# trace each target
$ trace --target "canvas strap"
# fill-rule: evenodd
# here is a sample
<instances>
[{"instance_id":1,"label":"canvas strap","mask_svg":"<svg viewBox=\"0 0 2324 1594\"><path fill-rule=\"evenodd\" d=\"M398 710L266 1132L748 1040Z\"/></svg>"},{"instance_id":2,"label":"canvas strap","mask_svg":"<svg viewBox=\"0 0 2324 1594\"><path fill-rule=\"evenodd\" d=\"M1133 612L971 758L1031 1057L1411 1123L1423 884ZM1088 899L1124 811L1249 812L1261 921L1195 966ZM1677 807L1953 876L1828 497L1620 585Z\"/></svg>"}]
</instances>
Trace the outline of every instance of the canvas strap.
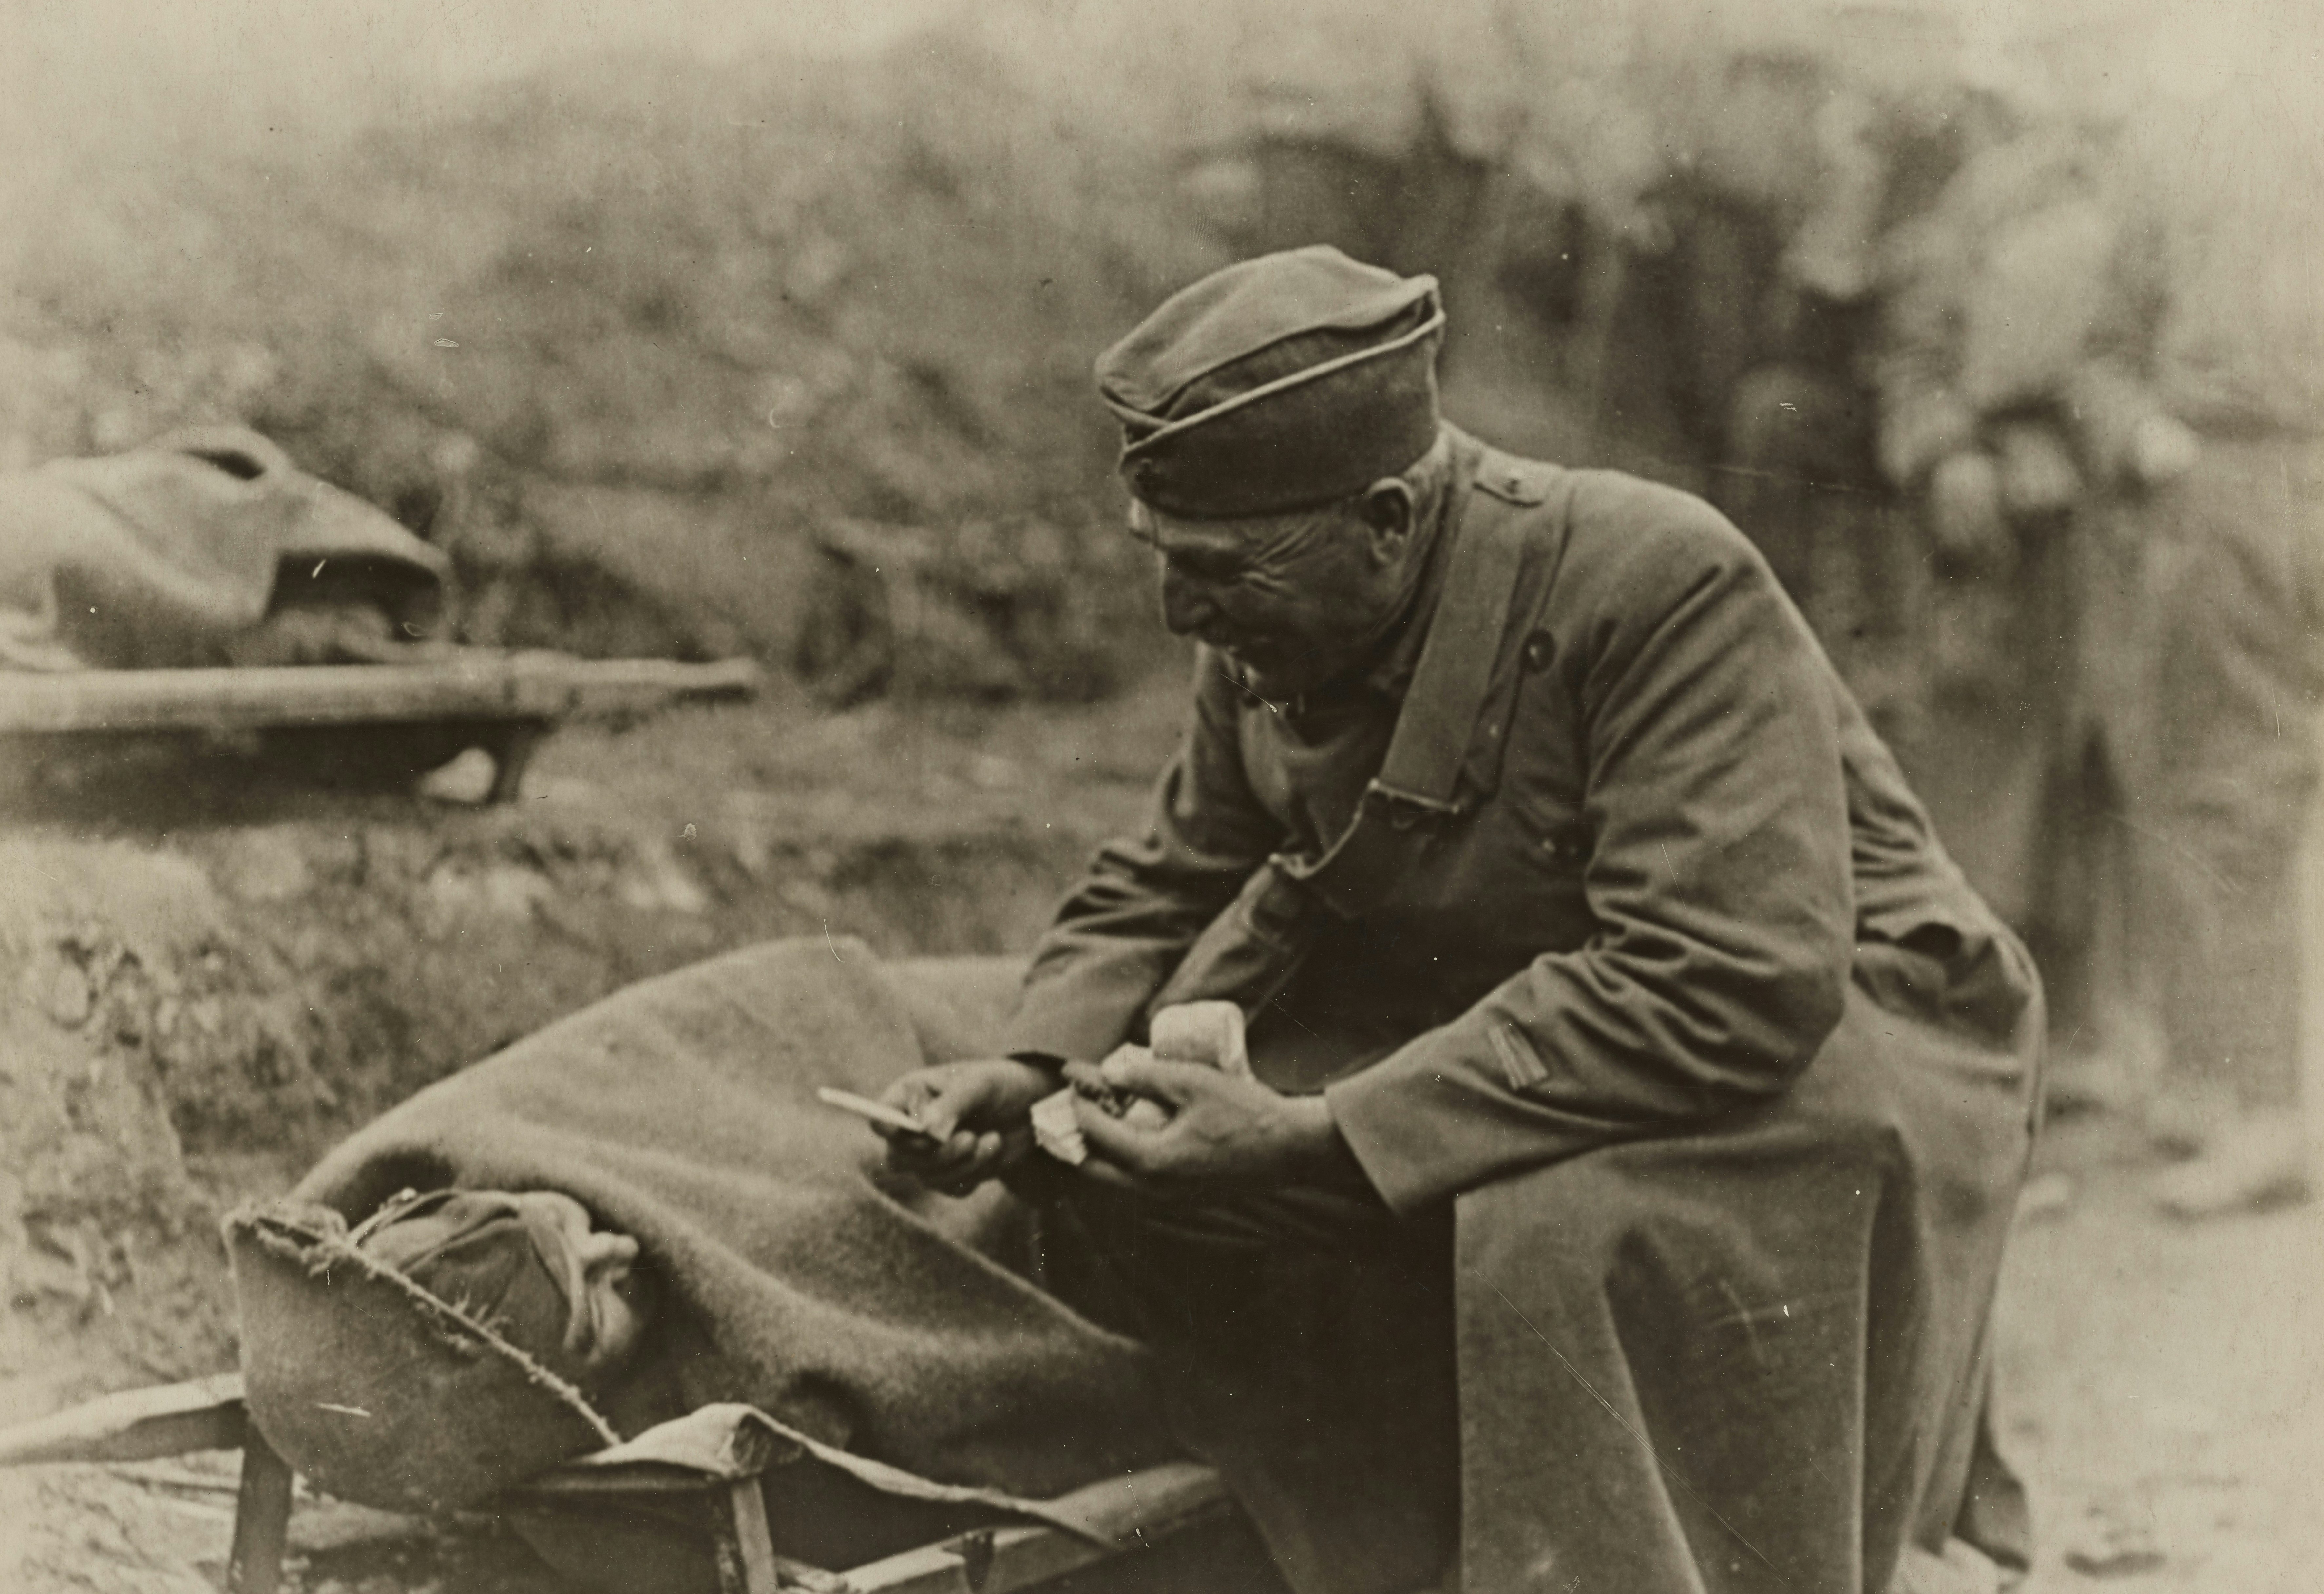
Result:
<instances>
[{"instance_id":1,"label":"canvas strap","mask_svg":"<svg viewBox=\"0 0 2324 1594\"><path fill-rule=\"evenodd\" d=\"M1481 464L1469 462L1452 484L1457 512L1444 529L1452 540L1444 585L1379 774L1369 784L1348 830L1318 855L1277 853L1250 876L1233 902L1201 933L1147 1010L1197 1000L1233 1000L1252 1018L1289 983L1327 917L1353 919L1382 901L1443 828L1464 812L1461 774L1478 730L1525 557L1524 509L1531 508L1475 487L1479 470L1507 475L1502 458L1488 451ZM1560 472L1551 497L1554 511L1563 518L1572 490L1570 473Z\"/></svg>"}]
</instances>

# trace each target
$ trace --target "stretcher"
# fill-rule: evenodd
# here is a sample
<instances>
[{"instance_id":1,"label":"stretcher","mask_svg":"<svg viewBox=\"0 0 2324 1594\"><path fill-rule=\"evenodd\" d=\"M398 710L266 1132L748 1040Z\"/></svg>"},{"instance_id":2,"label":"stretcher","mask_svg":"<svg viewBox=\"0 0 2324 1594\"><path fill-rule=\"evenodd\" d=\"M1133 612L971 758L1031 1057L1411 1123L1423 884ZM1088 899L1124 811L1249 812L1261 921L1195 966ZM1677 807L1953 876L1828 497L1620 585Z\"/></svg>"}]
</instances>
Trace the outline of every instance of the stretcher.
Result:
<instances>
[{"instance_id":1,"label":"stretcher","mask_svg":"<svg viewBox=\"0 0 2324 1594\"><path fill-rule=\"evenodd\" d=\"M659 659L585 659L554 653L454 650L429 662L223 668L0 672L0 744L78 742L122 736L330 733L391 726L431 728L430 754L438 763L470 747L482 748L494 761L490 800L507 801L516 796L527 760L543 735L567 718L641 714L678 699L751 696L761 682L759 666L747 659L694 664Z\"/></svg>"},{"instance_id":2,"label":"stretcher","mask_svg":"<svg viewBox=\"0 0 2324 1594\"><path fill-rule=\"evenodd\" d=\"M693 1429L673 1443L653 1443L655 1430L627 1445L540 1474L494 1502L497 1516L650 1506L661 1516L692 1519L712 1562L718 1594L769 1594L802 1589L826 1594L1001 1594L1056 1587L1068 1577L1076 1591L1157 1583L1106 1576L1143 1572L1176 1549L1188 1562L1188 1580L1167 1579L1159 1587L1260 1587L1273 1584L1216 1472L1194 1462L1170 1462L1092 1485L1054 1504L1093 1529L1085 1534L1035 1522L981 1527L849 1567L818 1567L786 1553L792 1514L830 1509L830 1501L796 1451L756 1440L745 1408L719 1408L665 1427ZM242 1461L225 1594L274 1594L281 1586L294 1494L292 1471L247 1420L239 1374L115 1394L0 1433L0 1465L143 1462L208 1451L240 1450ZM1220 1582L1196 1567L1237 1568Z\"/></svg>"}]
</instances>

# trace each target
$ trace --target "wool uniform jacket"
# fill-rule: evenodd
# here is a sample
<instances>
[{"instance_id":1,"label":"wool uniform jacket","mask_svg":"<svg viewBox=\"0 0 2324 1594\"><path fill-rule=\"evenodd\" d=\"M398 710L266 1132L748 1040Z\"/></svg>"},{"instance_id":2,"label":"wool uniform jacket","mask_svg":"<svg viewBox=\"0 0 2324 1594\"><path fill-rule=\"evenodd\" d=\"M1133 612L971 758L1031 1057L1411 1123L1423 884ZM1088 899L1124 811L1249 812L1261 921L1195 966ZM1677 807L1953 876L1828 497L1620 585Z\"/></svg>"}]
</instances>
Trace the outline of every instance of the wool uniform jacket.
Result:
<instances>
[{"instance_id":1,"label":"wool uniform jacket","mask_svg":"<svg viewBox=\"0 0 2324 1594\"><path fill-rule=\"evenodd\" d=\"M1498 625L1500 652L1462 779L1470 807L1371 914L1330 928L1290 989L1253 1018L1253 1065L1278 1089L1323 1089L1342 1133L1388 1204L1403 1212L1596 1145L1703 1121L1784 1091L1833 1031L1861 948L1886 984L1920 978L1917 997L2006 1038L2033 993L2030 977L2002 950L2010 938L1942 852L1919 804L1758 554L1714 509L1688 494L1613 472L1567 472L1501 456L1458 438L1456 486L1420 602L1433 602L1448 538L1477 502L1520 514L1526 558L1506 613L1416 615L1384 664L1320 701L1284 705L1261 699L1210 649L1198 656L1192 729L1159 785L1144 835L1103 849L1038 947L1010 1038L1013 1050L1093 1059L1143 1032L1147 1006L1194 938L1272 852L1319 853L1346 828L1386 747L1426 625Z\"/></svg>"},{"instance_id":2,"label":"wool uniform jacket","mask_svg":"<svg viewBox=\"0 0 2324 1594\"><path fill-rule=\"evenodd\" d=\"M1199 656L1192 728L1160 783L1145 834L1102 850L1035 952L1006 1043L1015 1052L1092 1059L1141 1034L1158 995L1271 854L1314 859L1344 833L1382 762L1430 627L1492 627L1496 659L1462 760L1452 817L1352 916L1328 912L1287 984L1246 1000L1253 1070L1281 1091L1322 1092L1371 1190L1240 1193L1191 1212L1069 1186L1055 1214L1057 1287L1157 1349L1182 1439L1221 1467L1296 1590L1388 1591L1433 1582L1456 1555L1467 1589L1880 1589L1957 1535L2011 1561L2025 1555L2022 1500L1983 1436L1988 1313L2015 1192L2030 1147L2042 1016L2032 963L1946 858L1922 808L1758 554L1707 504L1642 480L1518 461L1456 435L1454 475L1412 616L1370 668L1302 703L1266 702L1214 652ZM1516 535L1520 553L1505 602L1439 608L1456 539Z\"/></svg>"}]
</instances>

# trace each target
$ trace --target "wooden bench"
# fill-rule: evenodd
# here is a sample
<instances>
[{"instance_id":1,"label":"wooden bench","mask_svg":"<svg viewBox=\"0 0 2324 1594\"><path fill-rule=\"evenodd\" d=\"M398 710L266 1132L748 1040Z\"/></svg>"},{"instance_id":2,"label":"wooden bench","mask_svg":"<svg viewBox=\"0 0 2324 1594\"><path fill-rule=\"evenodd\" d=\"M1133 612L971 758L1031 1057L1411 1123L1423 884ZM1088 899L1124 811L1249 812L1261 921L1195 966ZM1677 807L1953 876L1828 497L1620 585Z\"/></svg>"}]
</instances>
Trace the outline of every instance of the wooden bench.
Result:
<instances>
[{"instance_id":1,"label":"wooden bench","mask_svg":"<svg viewBox=\"0 0 2324 1594\"><path fill-rule=\"evenodd\" d=\"M0 740L342 730L386 725L441 725L457 732L454 742L484 748L495 760L492 800L512 799L533 747L548 730L570 716L640 714L677 699L752 695L762 682L760 668L747 659L695 665L659 659L585 659L550 653L455 650L428 663L226 668L77 671L51 674L0 671Z\"/></svg>"}]
</instances>

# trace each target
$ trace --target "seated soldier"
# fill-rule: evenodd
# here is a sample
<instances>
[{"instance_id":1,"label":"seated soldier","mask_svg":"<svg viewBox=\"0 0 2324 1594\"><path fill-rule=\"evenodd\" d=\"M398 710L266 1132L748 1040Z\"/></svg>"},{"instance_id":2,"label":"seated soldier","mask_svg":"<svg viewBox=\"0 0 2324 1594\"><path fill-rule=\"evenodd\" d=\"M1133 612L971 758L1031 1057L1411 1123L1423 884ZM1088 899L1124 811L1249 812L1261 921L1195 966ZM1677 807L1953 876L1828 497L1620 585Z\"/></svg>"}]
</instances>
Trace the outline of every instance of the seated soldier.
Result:
<instances>
[{"instance_id":1,"label":"seated soldier","mask_svg":"<svg viewBox=\"0 0 2324 1594\"><path fill-rule=\"evenodd\" d=\"M896 1171L955 1191L1000 1175L1042 1203L1049 1287L1151 1346L1176 1432L1226 1475L1295 1589L1395 1590L1449 1577L1468 1589L1877 1589L1962 1539L2023 1564L2015 1488L1982 1441L1987 1315L2031 1129L2041 1010L2033 965L1937 844L1920 806L1759 555L1707 504L1664 486L1506 456L1440 419L1434 364L1443 322L1433 278L1400 279L1319 246L1233 265L1175 295L1098 362L1101 393L1123 427L1130 533L1155 551L1168 626L1200 640L1191 729L1138 835L1102 851L1037 950L999 1055L914 1071L887 1093L930 1133L886 1131ZM1087 1160L1068 1173L1029 1150L1028 1111L1177 1002L1231 1000L1249 1015L1250 1075L1127 1052L1104 1064L1102 1083L1163 1103L1144 1124L1075 1098Z\"/></svg>"}]
</instances>

